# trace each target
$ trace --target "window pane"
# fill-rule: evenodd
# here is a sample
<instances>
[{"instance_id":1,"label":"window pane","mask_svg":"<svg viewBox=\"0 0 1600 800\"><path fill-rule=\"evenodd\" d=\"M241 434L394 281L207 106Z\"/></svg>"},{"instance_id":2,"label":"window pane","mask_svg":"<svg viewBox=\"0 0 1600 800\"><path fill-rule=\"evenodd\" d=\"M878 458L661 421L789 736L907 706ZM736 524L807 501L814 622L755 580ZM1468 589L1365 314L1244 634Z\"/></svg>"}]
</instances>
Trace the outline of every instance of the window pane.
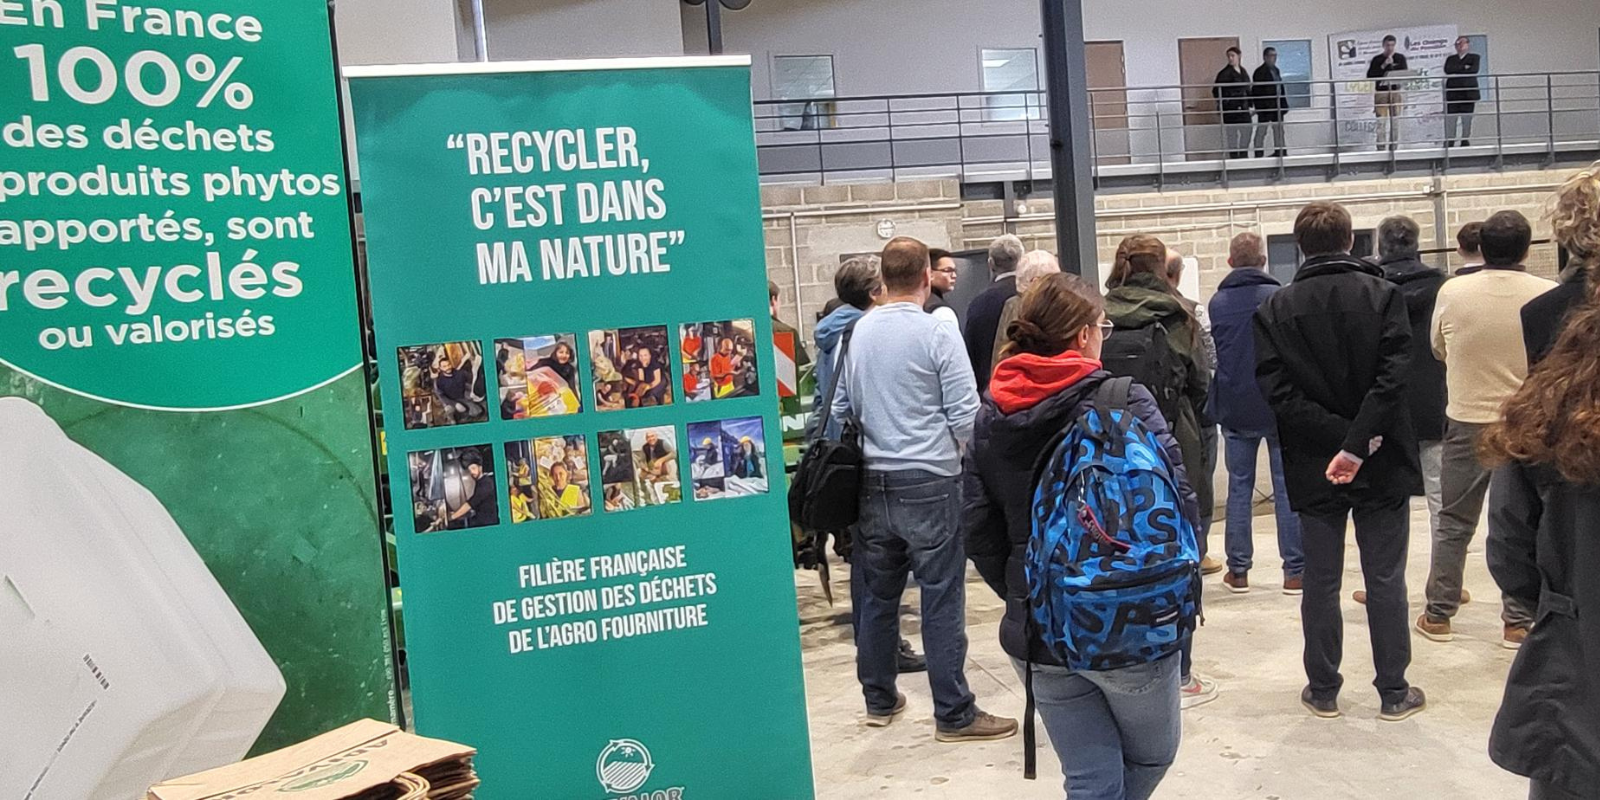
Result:
<instances>
[{"instance_id":1,"label":"window pane","mask_svg":"<svg viewBox=\"0 0 1600 800\"><path fill-rule=\"evenodd\" d=\"M1264 40L1262 48L1275 47L1278 52L1278 66L1283 76L1290 109L1306 108L1310 106L1312 71L1312 49L1310 40Z\"/></svg>"},{"instance_id":2,"label":"window pane","mask_svg":"<svg viewBox=\"0 0 1600 800\"><path fill-rule=\"evenodd\" d=\"M986 119L992 121L1037 120L1041 116L1037 97L1019 92L1035 92L1038 88L1036 53L1034 49L985 49L980 49L980 64L984 92L993 93L984 98Z\"/></svg>"},{"instance_id":3,"label":"window pane","mask_svg":"<svg viewBox=\"0 0 1600 800\"><path fill-rule=\"evenodd\" d=\"M833 61L832 56L775 56L773 62L773 90L778 100L807 100L831 98L835 96Z\"/></svg>"},{"instance_id":4,"label":"window pane","mask_svg":"<svg viewBox=\"0 0 1600 800\"><path fill-rule=\"evenodd\" d=\"M1031 91L1038 89L1035 49L982 49L980 53L982 68L983 90L987 92Z\"/></svg>"}]
</instances>

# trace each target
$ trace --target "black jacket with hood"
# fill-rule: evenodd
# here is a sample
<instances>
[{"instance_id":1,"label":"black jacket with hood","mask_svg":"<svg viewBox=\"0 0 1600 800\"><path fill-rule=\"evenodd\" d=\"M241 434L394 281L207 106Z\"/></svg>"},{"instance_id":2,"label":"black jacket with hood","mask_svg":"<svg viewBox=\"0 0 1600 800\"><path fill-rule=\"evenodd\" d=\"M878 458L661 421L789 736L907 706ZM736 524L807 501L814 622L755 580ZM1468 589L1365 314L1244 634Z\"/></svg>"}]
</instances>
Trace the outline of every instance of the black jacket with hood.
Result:
<instances>
[{"instance_id":1,"label":"black jacket with hood","mask_svg":"<svg viewBox=\"0 0 1600 800\"><path fill-rule=\"evenodd\" d=\"M1277 420L1290 505L1296 512L1324 515L1341 514L1353 507L1390 508L1423 493L1420 459L1405 396L1406 376L1410 366L1411 326L1403 295L1372 265L1348 254L1314 257L1301 266L1294 282L1267 299L1255 318L1257 377ZM1326 468L1342 450L1365 459L1352 484L1337 487L1326 479ZM1369 453L1370 441L1381 436L1381 447Z\"/></svg>"},{"instance_id":2,"label":"black jacket with hood","mask_svg":"<svg viewBox=\"0 0 1600 800\"><path fill-rule=\"evenodd\" d=\"M1498 470L1493 478L1491 520L1486 551L1490 570L1503 593L1538 608L1535 622L1509 672L1504 698L1490 735L1490 755L1495 762L1511 772L1549 783L1577 797L1594 797L1600 782L1600 570L1600 489L1571 484L1549 467L1514 463Z\"/></svg>"},{"instance_id":3,"label":"black jacket with hood","mask_svg":"<svg viewBox=\"0 0 1600 800\"><path fill-rule=\"evenodd\" d=\"M1098 370L1032 406L1005 414L991 394L985 396L977 418L972 445L965 456L963 529L968 555L987 584L1007 602L1000 628L1001 645L1008 655L1037 663L1059 665L1037 638L1030 641L1025 624L1029 616L1028 591L1022 562L1032 529L1031 514L1033 468L1045 447L1092 407L1094 392L1111 374ZM1198 525L1199 507L1183 468L1181 453L1150 392L1135 384L1130 395L1130 408L1161 441L1176 473L1187 519Z\"/></svg>"},{"instance_id":4,"label":"black jacket with hood","mask_svg":"<svg viewBox=\"0 0 1600 800\"><path fill-rule=\"evenodd\" d=\"M1445 433L1446 381L1445 366L1432 353L1430 328L1438 293L1447 278L1442 272L1423 263L1413 255L1386 257L1379 263L1385 278L1396 285L1404 296L1411 327L1410 368L1407 375L1406 394L1416 438L1421 441L1440 441Z\"/></svg>"}]
</instances>

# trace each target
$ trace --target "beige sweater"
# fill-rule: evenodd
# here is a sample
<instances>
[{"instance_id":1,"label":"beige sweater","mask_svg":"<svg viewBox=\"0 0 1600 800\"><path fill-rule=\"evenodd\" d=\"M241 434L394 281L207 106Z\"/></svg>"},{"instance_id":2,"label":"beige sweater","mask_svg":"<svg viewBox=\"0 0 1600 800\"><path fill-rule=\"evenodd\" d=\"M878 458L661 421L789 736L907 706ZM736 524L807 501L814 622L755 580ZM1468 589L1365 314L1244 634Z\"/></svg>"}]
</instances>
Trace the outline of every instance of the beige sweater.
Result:
<instances>
[{"instance_id":1,"label":"beige sweater","mask_svg":"<svg viewBox=\"0 0 1600 800\"><path fill-rule=\"evenodd\" d=\"M1435 356L1446 364L1448 397L1447 418L1464 423L1488 424L1499 420L1501 405L1520 388L1528 373L1520 310L1529 301L1557 286L1554 282L1519 271L1493 268L1447 281L1440 289L1431 328L1431 343Z\"/></svg>"}]
</instances>

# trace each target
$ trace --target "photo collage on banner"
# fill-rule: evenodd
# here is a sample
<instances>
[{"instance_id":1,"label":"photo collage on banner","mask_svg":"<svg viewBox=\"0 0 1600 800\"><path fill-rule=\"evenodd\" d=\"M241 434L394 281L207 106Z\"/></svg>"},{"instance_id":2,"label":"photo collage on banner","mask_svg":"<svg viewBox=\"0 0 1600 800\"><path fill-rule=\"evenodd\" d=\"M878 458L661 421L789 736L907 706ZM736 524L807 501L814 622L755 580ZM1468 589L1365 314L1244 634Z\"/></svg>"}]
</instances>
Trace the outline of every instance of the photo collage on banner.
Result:
<instances>
[{"instance_id":1,"label":"photo collage on banner","mask_svg":"<svg viewBox=\"0 0 1600 800\"><path fill-rule=\"evenodd\" d=\"M452 342L399 348L398 355L402 389L404 424L407 429L420 429L476 423L487 420L481 345L476 342Z\"/></svg>"},{"instance_id":2,"label":"photo collage on banner","mask_svg":"<svg viewBox=\"0 0 1600 800\"><path fill-rule=\"evenodd\" d=\"M475 424L489 420L486 398L499 397L499 420L513 421L579 414L585 409L576 334L494 339L495 388L486 387L482 344L471 340L399 347L397 356L407 430ZM495 460L489 444L411 452L408 459L416 533L428 533L499 525ZM595 511L587 443L581 434L506 442L504 476L511 523L587 516ZM674 397L669 354L673 351L669 325L595 330L587 334L595 410L608 411L671 405ZM597 436L601 496L598 505L607 513L678 503L683 499L678 434L672 425L602 431ZM690 403L760 395L753 319L678 324L684 396ZM688 425L694 500L705 500L765 493L768 489L763 420L750 417Z\"/></svg>"},{"instance_id":3,"label":"photo collage on banner","mask_svg":"<svg viewBox=\"0 0 1600 800\"><path fill-rule=\"evenodd\" d=\"M680 343L683 368L683 388L685 398L690 402L759 395L759 381L755 357L755 329L753 319L681 325Z\"/></svg>"},{"instance_id":4,"label":"photo collage on banner","mask_svg":"<svg viewBox=\"0 0 1600 800\"><path fill-rule=\"evenodd\" d=\"M669 357L669 334L665 325L590 332L589 339L597 409L606 411L670 405L674 402Z\"/></svg>"},{"instance_id":5,"label":"photo collage on banner","mask_svg":"<svg viewBox=\"0 0 1600 800\"><path fill-rule=\"evenodd\" d=\"M581 387L578 378L578 361L576 337L566 334L512 339L499 339L495 344L501 419L510 420L556 416L578 413L582 410Z\"/></svg>"},{"instance_id":6,"label":"photo collage on banner","mask_svg":"<svg viewBox=\"0 0 1600 800\"><path fill-rule=\"evenodd\" d=\"M415 531L425 533L491 526L500 523L493 454L491 445L484 444L409 453L408 463Z\"/></svg>"},{"instance_id":7,"label":"photo collage on banner","mask_svg":"<svg viewBox=\"0 0 1600 800\"><path fill-rule=\"evenodd\" d=\"M763 422L759 416L718 421L691 423L687 426L689 439L692 444L691 473L695 500L706 500L762 494L768 491L767 466Z\"/></svg>"}]
</instances>

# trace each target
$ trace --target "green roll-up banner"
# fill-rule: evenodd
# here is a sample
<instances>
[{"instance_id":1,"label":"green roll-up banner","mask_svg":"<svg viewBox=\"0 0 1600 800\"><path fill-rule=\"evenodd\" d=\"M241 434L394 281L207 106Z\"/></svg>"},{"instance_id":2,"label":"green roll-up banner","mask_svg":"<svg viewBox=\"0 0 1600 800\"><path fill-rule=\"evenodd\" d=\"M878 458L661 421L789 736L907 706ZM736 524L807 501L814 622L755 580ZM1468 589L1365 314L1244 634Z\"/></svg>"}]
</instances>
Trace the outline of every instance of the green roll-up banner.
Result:
<instances>
[{"instance_id":1,"label":"green roll-up banner","mask_svg":"<svg viewBox=\"0 0 1600 800\"><path fill-rule=\"evenodd\" d=\"M368 68L348 72L358 135L372 298L417 731L478 746L483 798L809 798L813 795L792 574L747 59L668 59Z\"/></svg>"},{"instance_id":2,"label":"green roll-up banner","mask_svg":"<svg viewBox=\"0 0 1600 800\"><path fill-rule=\"evenodd\" d=\"M290 744L361 716L394 719L395 693L357 300L339 104L327 0L0 1L0 643L0 798L137 797L154 781Z\"/></svg>"}]
</instances>

